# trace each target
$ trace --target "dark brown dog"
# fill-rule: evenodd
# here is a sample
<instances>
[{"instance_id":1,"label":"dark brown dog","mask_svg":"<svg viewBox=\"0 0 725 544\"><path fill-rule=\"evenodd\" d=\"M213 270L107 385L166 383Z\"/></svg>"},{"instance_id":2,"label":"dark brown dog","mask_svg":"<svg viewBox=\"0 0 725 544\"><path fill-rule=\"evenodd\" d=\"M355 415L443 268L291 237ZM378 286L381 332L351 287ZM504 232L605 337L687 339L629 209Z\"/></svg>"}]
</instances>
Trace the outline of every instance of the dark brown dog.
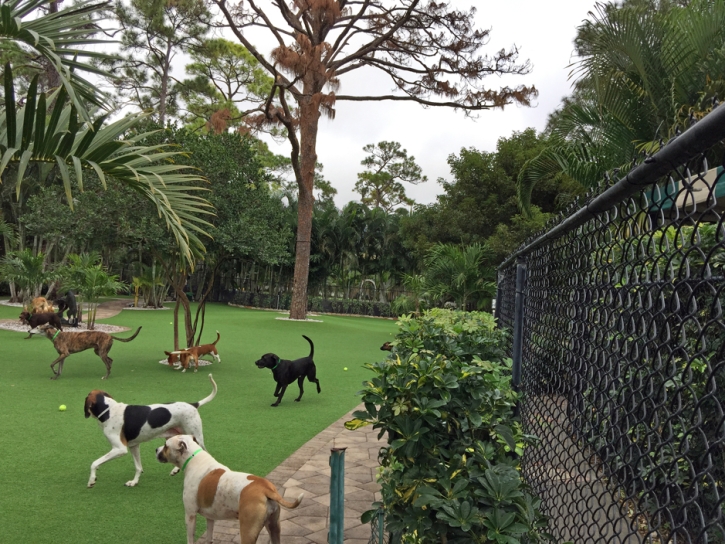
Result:
<instances>
[{"instance_id":1,"label":"dark brown dog","mask_svg":"<svg viewBox=\"0 0 725 544\"><path fill-rule=\"evenodd\" d=\"M392 351L393 347L391 343L389 342L385 342L380 348L380 350L387 351Z\"/></svg>"},{"instance_id":2,"label":"dark brown dog","mask_svg":"<svg viewBox=\"0 0 725 544\"><path fill-rule=\"evenodd\" d=\"M29 336L24 339L27 339L32 337L31 331L40 325L49 324L57 329L62 330L62 327L60 317L56 314L51 312L37 313L30 313L24 310L19 317L20 321L30 327L29 332Z\"/></svg>"},{"instance_id":3,"label":"dark brown dog","mask_svg":"<svg viewBox=\"0 0 725 544\"><path fill-rule=\"evenodd\" d=\"M50 365L54 373L53 380L57 379L62 373L64 360L71 354L80 352L93 348L95 353L102 359L107 369L107 374L101 378L106 379L110 374L113 361L108 355L114 340L129 342L135 338L140 331L141 327L129 338L118 338L101 331L63 332L49 325L42 325L41 329L53 343L56 350L60 356ZM56 373L55 365L60 365Z\"/></svg>"}]
</instances>

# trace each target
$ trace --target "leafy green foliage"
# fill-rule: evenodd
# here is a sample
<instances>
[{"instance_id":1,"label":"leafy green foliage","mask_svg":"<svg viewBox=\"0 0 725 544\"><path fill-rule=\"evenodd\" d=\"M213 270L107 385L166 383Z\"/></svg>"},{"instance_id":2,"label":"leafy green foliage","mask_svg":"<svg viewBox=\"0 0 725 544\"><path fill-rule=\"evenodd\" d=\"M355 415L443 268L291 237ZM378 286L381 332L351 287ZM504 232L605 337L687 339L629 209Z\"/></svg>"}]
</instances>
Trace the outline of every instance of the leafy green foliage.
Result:
<instances>
[{"instance_id":1,"label":"leafy green foliage","mask_svg":"<svg viewBox=\"0 0 725 544\"><path fill-rule=\"evenodd\" d=\"M388 531L403 532L405 540L423 544L428 542L471 543L493 542L510 544L543 540L544 520L539 510L539 501L529 493L517 470L517 457L534 438L524 435L513 411L519 395L511 389L510 372L511 361L505 357L506 333L498 329L492 316L484 313L468 313L434 309L419 318L401 317L393 351L386 361L365 365L376 374L361 392L365 410L355 412L349 428L370 424L388 435L389 446L381 451L379 480L382 486L382 500Z\"/></svg>"},{"instance_id":2,"label":"leafy green foliage","mask_svg":"<svg viewBox=\"0 0 725 544\"><path fill-rule=\"evenodd\" d=\"M492 255L487 245L473 244L465 247L461 247L447 244L437 244L428 251L425 262L425 281L429 292L442 299L453 299L458 307L465 310L470 302L479 307L495 294L495 271L490 265Z\"/></svg>"},{"instance_id":3,"label":"leafy green foliage","mask_svg":"<svg viewBox=\"0 0 725 544\"><path fill-rule=\"evenodd\" d=\"M550 143L539 155L531 159L518 177L519 198L524 209L528 209L532 190L541 180L564 173L587 187L602 181L607 170L625 167L642 152L654 152L680 128L687 128L690 116L695 120L708 112L713 98L725 98L725 5L724 0L694 0L686 3L673 0L631 0L625 3L600 3L580 27L575 43L578 58L572 65L572 76L577 79L575 92L549 120Z\"/></svg>"},{"instance_id":4,"label":"leafy green foliage","mask_svg":"<svg viewBox=\"0 0 725 544\"><path fill-rule=\"evenodd\" d=\"M463 244L484 243L497 234L500 226L514 227L514 219L519 212L517 193L517 181L520 171L528 161L539 155L548 144L549 136L537 135L534 129L528 129L498 140L495 152L480 151L473 148L465 148L447 158L451 173L451 180L438 179L444 191L433 205L417 207L414 213L402 222L402 235L407 245L416 249L416 253L422 258L434 243ZM537 217L544 223L552 213L561 210L578 195L584 192L581 185L565 175L555 173L542 179L534 188L531 198ZM506 243L511 244L507 251L496 251L497 261L521 244L528 235L528 230L513 227L506 236Z\"/></svg>"}]
</instances>

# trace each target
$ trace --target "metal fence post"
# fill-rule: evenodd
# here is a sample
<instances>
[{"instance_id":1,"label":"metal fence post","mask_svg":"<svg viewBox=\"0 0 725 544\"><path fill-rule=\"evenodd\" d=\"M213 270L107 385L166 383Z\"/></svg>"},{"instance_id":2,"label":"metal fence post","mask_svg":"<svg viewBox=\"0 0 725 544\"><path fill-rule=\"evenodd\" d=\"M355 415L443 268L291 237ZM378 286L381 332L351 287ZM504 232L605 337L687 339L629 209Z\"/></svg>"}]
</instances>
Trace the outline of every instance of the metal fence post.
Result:
<instances>
[{"instance_id":1,"label":"metal fence post","mask_svg":"<svg viewBox=\"0 0 725 544\"><path fill-rule=\"evenodd\" d=\"M330 526L328 536L328 542L331 544L343 544L344 532L344 482L345 452L346 448L332 448L329 462L331 469L330 492Z\"/></svg>"},{"instance_id":2,"label":"metal fence post","mask_svg":"<svg viewBox=\"0 0 725 544\"><path fill-rule=\"evenodd\" d=\"M516 269L515 313L513 332L513 346L512 359L513 363L512 370L512 385L515 391L519 390L521 379L521 370L523 346L524 310L526 282L526 264L522 259L518 259Z\"/></svg>"}]
</instances>

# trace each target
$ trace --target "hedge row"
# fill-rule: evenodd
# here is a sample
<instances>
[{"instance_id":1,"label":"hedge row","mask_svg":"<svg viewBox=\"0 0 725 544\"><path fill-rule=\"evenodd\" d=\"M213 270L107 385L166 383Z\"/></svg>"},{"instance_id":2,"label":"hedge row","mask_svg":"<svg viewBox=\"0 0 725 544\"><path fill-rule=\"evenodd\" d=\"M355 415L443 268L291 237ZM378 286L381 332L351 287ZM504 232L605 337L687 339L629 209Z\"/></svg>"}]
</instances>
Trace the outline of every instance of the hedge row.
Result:
<instances>
[{"instance_id":1,"label":"hedge row","mask_svg":"<svg viewBox=\"0 0 725 544\"><path fill-rule=\"evenodd\" d=\"M390 303L350 299L324 299L320 297L308 297L308 312L364 315L378 317L396 317L392 311ZM247 291L240 291L234 294L231 302L236 305L270 309L289 310L291 303L291 294L272 295Z\"/></svg>"}]
</instances>

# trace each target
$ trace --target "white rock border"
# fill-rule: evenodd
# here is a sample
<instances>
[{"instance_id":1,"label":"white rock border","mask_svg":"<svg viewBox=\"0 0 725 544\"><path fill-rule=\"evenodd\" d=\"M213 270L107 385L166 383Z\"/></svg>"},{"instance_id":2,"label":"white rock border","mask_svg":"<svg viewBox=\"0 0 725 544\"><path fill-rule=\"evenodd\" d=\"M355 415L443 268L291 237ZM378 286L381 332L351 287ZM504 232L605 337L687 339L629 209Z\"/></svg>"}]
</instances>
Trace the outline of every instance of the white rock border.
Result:
<instances>
[{"instance_id":1,"label":"white rock border","mask_svg":"<svg viewBox=\"0 0 725 544\"><path fill-rule=\"evenodd\" d=\"M213 364L211 361L208 361L203 359L199 359L199 367L205 366L209 366ZM160 362L158 363L168 366L168 360L166 359L163 359L158 361ZM174 364L175 370L182 368L180 364ZM189 367L190 368L195 365L190 364Z\"/></svg>"},{"instance_id":2,"label":"white rock border","mask_svg":"<svg viewBox=\"0 0 725 544\"><path fill-rule=\"evenodd\" d=\"M28 332L28 326L17 321L11 320L0 320L0 329L27 334ZM132 330L127 327L106 324L96 323L93 330L102 332L111 333L124 332ZM63 332L79 333L80 332L87 332L86 323L81 323L79 327L72 327L68 326L63 329ZM33 334L38 335L44 335L35 328Z\"/></svg>"}]
</instances>

